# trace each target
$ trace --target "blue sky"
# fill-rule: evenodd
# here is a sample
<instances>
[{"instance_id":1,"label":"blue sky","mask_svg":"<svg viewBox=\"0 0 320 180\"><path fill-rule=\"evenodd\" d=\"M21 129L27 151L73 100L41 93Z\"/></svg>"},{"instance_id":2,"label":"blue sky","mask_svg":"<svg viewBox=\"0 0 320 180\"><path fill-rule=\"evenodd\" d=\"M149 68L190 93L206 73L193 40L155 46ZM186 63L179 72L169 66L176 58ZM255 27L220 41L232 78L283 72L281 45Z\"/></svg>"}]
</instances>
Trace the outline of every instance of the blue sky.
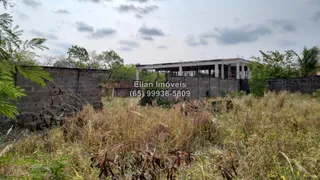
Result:
<instances>
[{"instance_id":1,"label":"blue sky","mask_svg":"<svg viewBox=\"0 0 320 180\"><path fill-rule=\"evenodd\" d=\"M267 51L274 50L282 51L290 49L300 52L304 46L311 47L320 45L320 0L205 0L67 0L14 0L15 7L7 10L13 15L15 24L19 25L24 31L22 38L27 39L35 37L44 37L48 39L46 45L51 49L38 52L38 54L55 56L66 55L67 49L72 45L84 46L88 51L95 51L99 52L113 49L123 58L126 64L133 63L156 63L224 58L242 57L248 59L252 56L259 56L259 50Z\"/></svg>"}]
</instances>

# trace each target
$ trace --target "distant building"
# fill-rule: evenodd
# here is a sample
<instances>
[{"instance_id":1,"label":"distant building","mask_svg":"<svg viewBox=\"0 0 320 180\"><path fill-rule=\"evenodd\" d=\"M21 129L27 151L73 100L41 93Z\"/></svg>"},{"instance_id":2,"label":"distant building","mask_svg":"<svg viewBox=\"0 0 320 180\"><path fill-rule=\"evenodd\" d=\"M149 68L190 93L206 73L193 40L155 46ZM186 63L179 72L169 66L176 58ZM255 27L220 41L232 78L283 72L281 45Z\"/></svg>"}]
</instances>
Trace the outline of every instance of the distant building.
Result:
<instances>
[{"instance_id":1,"label":"distant building","mask_svg":"<svg viewBox=\"0 0 320 180\"><path fill-rule=\"evenodd\" d=\"M191 92L191 95L183 98L194 98L199 99L205 97L211 97L218 96L222 94L229 93L237 90L241 90L249 92L249 88L248 79L250 76L248 65L250 61L240 58L232 58L228 59L217 59L196 61L180 62L168 63L154 64L136 65L136 80L139 80L139 75L141 70L155 71L159 73L166 73L166 80L172 82L184 82L186 85L186 87L178 88L174 87L168 89L180 89Z\"/></svg>"},{"instance_id":2,"label":"distant building","mask_svg":"<svg viewBox=\"0 0 320 180\"><path fill-rule=\"evenodd\" d=\"M231 58L229 59L215 59L209 60L193 61L179 62L169 63L153 64L137 65L136 68L137 72L136 75L136 79L139 80L139 71L144 70L153 70L157 72L161 72L167 74L172 77L181 76L207 76L214 77L222 79L245 79L249 77L249 71L247 65L251 62L241 58Z\"/></svg>"}]
</instances>

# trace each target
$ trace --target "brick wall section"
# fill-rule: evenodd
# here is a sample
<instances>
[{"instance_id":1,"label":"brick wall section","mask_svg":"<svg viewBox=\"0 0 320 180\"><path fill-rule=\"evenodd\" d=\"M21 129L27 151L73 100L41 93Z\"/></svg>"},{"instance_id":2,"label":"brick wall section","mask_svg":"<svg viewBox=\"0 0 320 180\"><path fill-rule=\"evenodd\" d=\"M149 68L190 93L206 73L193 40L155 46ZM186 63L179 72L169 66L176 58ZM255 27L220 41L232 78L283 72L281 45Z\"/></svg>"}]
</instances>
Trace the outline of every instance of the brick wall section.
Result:
<instances>
[{"instance_id":1,"label":"brick wall section","mask_svg":"<svg viewBox=\"0 0 320 180\"><path fill-rule=\"evenodd\" d=\"M272 91L277 91L275 92L286 90L292 92L299 92L303 93L310 94L319 89L320 89L320 76L311 76L313 77L304 78L300 78L282 79L271 79L268 81L269 85L269 90Z\"/></svg>"},{"instance_id":2,"label":"brick wall section","mask_svg":"<svg viewBox=\"0 0 320 180\"><path fill-rule=\"evenodd\" d=\"M17 107L20 113L31 112L40 113L46 109L54 110L52 111L58 114L64 109L66 113L71 113L78 110L81 110L83 106L87 104L91 104L95 108L101 107L101 98L98 94L101 92L100 82L102 78L107 72L106 70L98 70L76 69L67 68L49 67L44 67L44 70L50 73L51 76L54 80L54 82L47 82L47 86L43 88L38 84L26 79L20 75L16 75L16 85L22 87L25 91L26 96L21 98L18 102ZM0 120L5 118L4 117L0 117Z\"/></svg>"}]
</instances>

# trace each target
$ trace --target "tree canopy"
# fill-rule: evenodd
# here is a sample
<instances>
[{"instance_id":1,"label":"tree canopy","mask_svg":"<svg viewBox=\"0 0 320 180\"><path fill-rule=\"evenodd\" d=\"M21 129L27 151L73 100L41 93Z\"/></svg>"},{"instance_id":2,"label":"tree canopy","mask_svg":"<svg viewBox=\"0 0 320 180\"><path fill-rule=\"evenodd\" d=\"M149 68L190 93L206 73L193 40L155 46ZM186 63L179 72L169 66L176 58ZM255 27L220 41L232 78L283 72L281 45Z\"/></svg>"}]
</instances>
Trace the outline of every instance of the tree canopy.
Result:
<instances>
[{"instance_id":1,"label":"tree canopy","mask_svg":"<svg viewBox=\"0 0 320 180\"><path fill-rule=\"evenodd\" d=\"M58 67L81 68L104 69L110 70L108 74L105 78L105 81L110 81L115 82L124 81L131 82L136 79L136 69L134 64L125 65L122 57L118 53L113 50L108 51L104 51L98 54L94 51L89 53L87 49L83 47L76 45L72 45L68 50L68 58L61 58L53 64ZM157 79L157 74L153 72L142 71L140 76L144 81L153 82ZM159 79L164 79L164 76L160 75ZM53 58L49 58L50 61Z\"/></svg>"},{"instance_id":2,"label":"tree canopy","mask_svg":"<svg viewBox=\"0 0 320 180\"><path fill-rule=\"evenodd\" d=\"M117 67L123 65L123 59L114 51L113 50L109 51L104 51L99 54L96 53L96 51L92 51L89 53L86 48L76 45L72 45L68 50L67 55L68 53L68 58L62 58L54 63L54 66L61 67L79 68L98 69L112 69Z\"/></svg>"},{"instance_id":3,"label":"tree canopy","mask_svg":"<svg viewBox=\"0 0 320 180\"><path fill-rule=\"evenodd\" d=\"M124 60L113 50L109 50L111 51L105 51L98 55L97 58L101 61L101 65L106 69L111 69L116 68L124 64Z\"/></svg>"},{"instance_id":4,"label":"tree canopy","mask_svg":"<svg viewBox=\"0 0 320 180\"><path fill-rule=\"evenodd\" d=\"M302 56L299 56L299 55L295 53L298 60L298 64L300 69L300 75L304 77L316 74L318 72L319 68L319 64L320 52L319 48L315 46L309 49L305 47L304 48L302 52Z\"/></svg>"},{"instance_id":5,"label":"tree canopy","mask_svg":"<svg viewBox=\"0 0 320 180\"><path fill-rule=\"evenodd\" d=\"M299 56L296 52L292 50L288 50L281 54L279 51L270 51L266 52L260 51L262 57L252 57L253 61L249 65L251 77L249 80L250 90L254 95L261 96L265 93L264 92L268 87L268 79L273 78L287 78L304 77L309 76L314 74L318 71L319 55L319 48L315 47L309 49L305 47L302 52L302 56Z\"/></svg>"}]
</instances>

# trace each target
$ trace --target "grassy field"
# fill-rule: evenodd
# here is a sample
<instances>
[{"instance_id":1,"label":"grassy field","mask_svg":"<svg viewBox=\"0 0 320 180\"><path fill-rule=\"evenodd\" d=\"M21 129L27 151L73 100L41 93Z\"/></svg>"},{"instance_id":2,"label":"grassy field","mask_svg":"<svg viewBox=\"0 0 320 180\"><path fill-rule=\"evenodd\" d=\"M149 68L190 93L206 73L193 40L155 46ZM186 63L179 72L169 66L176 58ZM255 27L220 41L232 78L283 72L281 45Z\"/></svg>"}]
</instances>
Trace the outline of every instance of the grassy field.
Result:
<instances>
[{"instance_id":1,"label":"grassy field","mask_svg":"<svg viewBox=\"0 0 320 180\"><path fill-rule=\"evenodd\" d=\"M156 178L166 179L168 172L172 173L179 179L232 179L320 179L320 104L318 99L305 95L282 92L278 94L268 93L262 98L257 98L250 96L236 97L232 98L233 107L228 113L225 108L220 107L219 112L215 112L209 100L186 105L186 109L190 113L186 116L182 115L180 110L182 106L176 108L138 107L136 99L126 99L107 101L102 111L96 112L88 106L77 116L67 119L64 126L53 129L44 135L32 135L15 142L0 158L0 179L16 179L20 178L27 179L98 179L100 169L90 166L92 153L101 156L105 154L113 162L112 171L119 179L129 179L135 175L137 176L143 173L146 179ZM169 152L181 150L180 157ZM152 166L155 161L160 162L160 167ZM189 153L192 158L187 158Z\"/></svg>"}]
</instances>

